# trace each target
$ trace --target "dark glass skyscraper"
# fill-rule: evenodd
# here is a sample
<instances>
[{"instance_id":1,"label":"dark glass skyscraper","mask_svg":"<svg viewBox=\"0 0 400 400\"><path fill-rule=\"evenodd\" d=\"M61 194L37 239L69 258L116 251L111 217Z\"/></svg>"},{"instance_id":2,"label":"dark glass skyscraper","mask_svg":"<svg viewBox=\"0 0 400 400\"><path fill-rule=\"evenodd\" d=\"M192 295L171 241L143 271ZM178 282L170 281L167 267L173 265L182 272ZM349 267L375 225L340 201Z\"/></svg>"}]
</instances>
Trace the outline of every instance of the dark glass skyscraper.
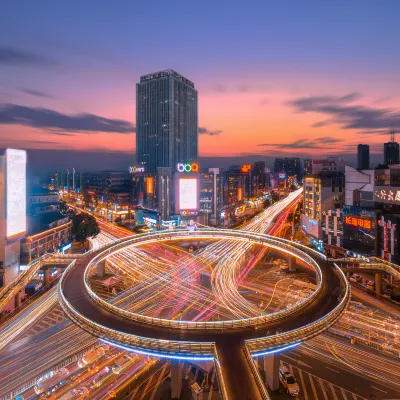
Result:
<instances>
[{"instance_id":1,"label":"dark glass skyscraper","mask_svg":"<svg viewBox=\"0 0 400 400\"><path fill-rule=\"evenodd\" d=\"M295 157L293 158L276 158L274 162L274 172L283 172L287 173L288 176L297 176L299 180L301 169L301 165L300 158Z\"/></svg>"},{"instance_id":2,"label":"dark glass skyscraper","mask_svg":"<svg viewBox=\"0 0 400 400\"><path fill-rule=\"evenodd\" d=\"M363 144L359 144L358 146L358 150L357 157L358 155L357 162L357 168L361 170L369 169L370 165L370 151L369 145Z\"/></svg>"},{"instance_id":3,"label":"dark glass skyscraper","mask_svg":"<svg viewBox=\"0 0 400 400\"><path fill-rule=\"evenodd\" d=\"M188 163L197 162L198 154L198 95L193 83L173 70L165 70L159 72L141 76L140 81L137 85L136 102L136 153L138 166L144 166L146 173L156 173L158 167L169 167L175 172L177 163Z\"/></svg>"},{"instance_id":4,"label":"dark glass skyscraper","mask_svg":"<svg viewBox=\"0 0 400 400\"><path fill-rule=\"evenodd\" d=\"M395 142L396 141L392 141L390 142L384 143L384 163L388 165L399 164L399 143Z\"/></svg>"}]
</instances>

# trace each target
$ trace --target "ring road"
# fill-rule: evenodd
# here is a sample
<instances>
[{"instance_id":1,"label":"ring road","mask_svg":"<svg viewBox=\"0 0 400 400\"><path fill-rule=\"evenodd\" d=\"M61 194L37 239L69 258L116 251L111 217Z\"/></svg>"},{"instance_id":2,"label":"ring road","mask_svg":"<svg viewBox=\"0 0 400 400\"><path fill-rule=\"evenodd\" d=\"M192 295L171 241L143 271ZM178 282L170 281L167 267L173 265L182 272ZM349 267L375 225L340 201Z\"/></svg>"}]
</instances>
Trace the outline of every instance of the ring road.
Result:
<instances>
[{"instance_id":1,"label":"ring road","mask_svg":"<svg viewBox=\"0 0 400 400\"><path fill-rule=\"evenodd\" d=\"M328 263L325 256L303 245L267 235L236 230L214 229L200 229L195 231L181 231L161 232L138 235L121 239L74 261L67 269L61 279L59 287L59 301L62 308L71 320L85 330L98 337L118 345L157 355L185 358L214 358L215 344L225 340L243 340L252 354L260 354L293 345L317 335L332 325L344 312L350 300L350 288L343 272L333 263ZM191 240L194 239L224 239L250 242L263 245L295 258L299 263L309 265L315 270L317 285L316 290L301 302L277 312L244 319L197 322L198 321L178 321L152 317L123 310L104 300L91 290L88 278L91 269L115 253L122 251L126 247L143 245L156 242L172 240Z\"/></svg>"}]
</instances>

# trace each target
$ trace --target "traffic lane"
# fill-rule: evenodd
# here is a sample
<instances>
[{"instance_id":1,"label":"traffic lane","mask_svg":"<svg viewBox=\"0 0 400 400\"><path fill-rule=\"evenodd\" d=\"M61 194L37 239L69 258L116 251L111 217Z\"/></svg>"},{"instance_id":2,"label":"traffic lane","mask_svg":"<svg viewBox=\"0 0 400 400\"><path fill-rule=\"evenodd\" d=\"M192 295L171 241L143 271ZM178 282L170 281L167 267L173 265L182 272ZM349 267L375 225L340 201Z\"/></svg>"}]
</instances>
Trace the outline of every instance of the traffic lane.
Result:
<instances>
[{"instance_id":1,"label":"traffic lane","mask_svg":"<svg viewBox=\"0 0 400 400\"><path fill-rule=\"evenodd\" d=\"M329 382L330 383L368 399L375 397L377 399L400 399L400 391L379 382L373 379L364 376L342 363L331 360L324 361L307 353L307 349L297 349L279 353L278 360L291 365L303 371Z\"/></svg>"}]
</instances>

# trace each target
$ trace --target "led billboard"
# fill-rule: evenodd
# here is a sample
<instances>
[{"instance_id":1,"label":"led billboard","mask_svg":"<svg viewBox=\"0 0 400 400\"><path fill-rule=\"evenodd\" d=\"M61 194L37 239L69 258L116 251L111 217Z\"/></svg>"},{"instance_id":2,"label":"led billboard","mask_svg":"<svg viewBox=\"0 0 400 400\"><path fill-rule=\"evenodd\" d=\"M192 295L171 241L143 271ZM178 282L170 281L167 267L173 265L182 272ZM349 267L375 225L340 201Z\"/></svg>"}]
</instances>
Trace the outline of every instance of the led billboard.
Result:
<instances>
[{"instance_id":1,"label":"led billboard","mask_svg":"<svg viewBox=\"0 0 400 400\"><path fill-rule=\"evenodd\" d=\"M179 178L179 206L180 210L197 210L198 206L197 205L197 178Z\"/></svg>"},{"instance_id":2,"label":"led billboard","mask_svg":"<svg viewBox=\"0 0 400 400\"><path fill-rule=\"evenodd\" d=\"M6 232L7 238L11 238L17 236L26 232L26 151L23 150L7 149L6 153Z\"/></svg>"}]
</instances>

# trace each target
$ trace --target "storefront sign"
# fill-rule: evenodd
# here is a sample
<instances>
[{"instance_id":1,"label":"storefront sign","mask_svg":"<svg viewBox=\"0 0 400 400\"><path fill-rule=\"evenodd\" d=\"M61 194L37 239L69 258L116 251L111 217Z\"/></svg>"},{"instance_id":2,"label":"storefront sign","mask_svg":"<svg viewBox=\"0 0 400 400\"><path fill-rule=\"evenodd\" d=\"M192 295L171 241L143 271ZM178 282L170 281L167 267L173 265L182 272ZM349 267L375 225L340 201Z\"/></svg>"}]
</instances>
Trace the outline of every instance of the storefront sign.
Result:
<instances>
[{"instance_id":1,"label":"storefront sign","mask_svg":"<svg viewBox=\"0 0 400 400\"><path fill-rule=\"evenodd\" d=\"M345 223L353 226L362 228L367 230L371 230L371 225L372 227L371 221L368 219L360 218L348 215L348 216L345 217Z\"/></svg>"}]
</instances>

